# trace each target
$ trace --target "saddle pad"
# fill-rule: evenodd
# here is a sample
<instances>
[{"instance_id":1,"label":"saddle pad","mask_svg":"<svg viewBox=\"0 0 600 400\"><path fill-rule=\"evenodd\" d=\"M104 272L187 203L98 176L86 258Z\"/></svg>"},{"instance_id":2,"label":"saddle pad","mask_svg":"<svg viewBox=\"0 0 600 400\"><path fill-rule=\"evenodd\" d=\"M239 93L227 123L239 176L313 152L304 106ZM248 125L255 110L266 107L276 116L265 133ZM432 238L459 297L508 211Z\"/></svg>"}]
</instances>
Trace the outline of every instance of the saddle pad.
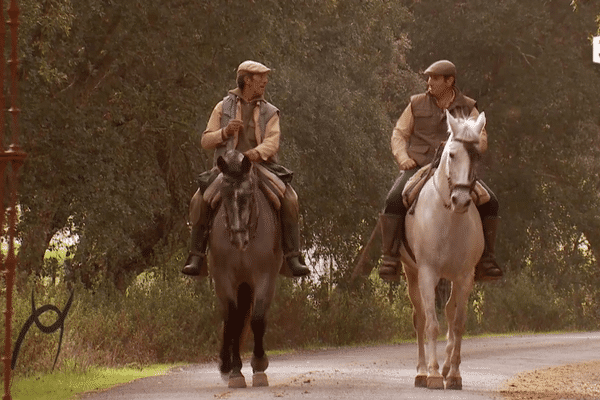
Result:
<instances>
[{"instance_id":1,"label":"saddle pad","mask_svg":"<svg viewBox=\"0 0 600 400\"><path fill-rule=\"evenodd\" d=\"M286 190L285 184L279 177L259 163L254 163L255 167L257 167L258 174L261 182L266 181L266 183L270 183L272 190L276 193L279 198L282 198Z\"/></svg>"},{"instance_id":2,"label":"saddle pad","mask_svg":"<svg viewBox=\"0 0 600 400\"><path fill-rule=\"evenodd\" d=\"M402 193L403 202L407 210L415 202L422 188L427 181L435 172L436 168L431 167L431 164L428 164L415 173L408 181ZM477 180L471 195L474 205L479 206L486 203L491 199L490 195L483 185Z\"/></svg>"},{"instance_id":3,"label":"saddle pad","mask_svg":"<svg viewBox=\"0 0 600 400\"><path fill-rule=\"evenodd\" d=\"M203 199L209 204L212 209L216 209L217 206L221 199L221 188L223 180L223 174L220 172L216 179L210 184L206 190L203 195Z\"/></svg>"},{"instance_id":4,"label":"saddle pad","mask_svg":"<svg viewBox=\"0 0 600 400\"><path fill-rule=\"evenodd\" d=\"M426 182L433 174L435 172L435 168L432 168L431 164L427 164L427 165L418 170L408 181L405 186L402 193L402 197L404 205L408 209L414 202L423 186Z\"/></svg>"},{"instance_id":5,"label":"saddle pad","mask_svg":"<svg viewBox=\"0 0 600 400\"><path fill-rule=\"evenodd\" d=\"M280 198L282 198L285 191L285 184L275 175L263 167L260 167L258 171L259 186L269 201L277 211L281 208L281 203ZM210 184L203 195L203 199L209 204L212 209L216 209L218 206L221 199L221 188L223 180L223 175L221 172L211 185Z\"/></svg>"}]
</instances>

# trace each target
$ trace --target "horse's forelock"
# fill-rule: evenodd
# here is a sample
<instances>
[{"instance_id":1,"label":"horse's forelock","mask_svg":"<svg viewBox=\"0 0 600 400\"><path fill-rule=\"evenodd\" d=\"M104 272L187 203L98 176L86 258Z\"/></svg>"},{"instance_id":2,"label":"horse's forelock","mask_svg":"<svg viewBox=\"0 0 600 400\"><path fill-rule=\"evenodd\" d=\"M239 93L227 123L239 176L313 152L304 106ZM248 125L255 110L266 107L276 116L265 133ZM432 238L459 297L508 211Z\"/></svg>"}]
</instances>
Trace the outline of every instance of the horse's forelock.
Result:
<instances>
[{"instance_id":1,"label":"horse's forelock","mask_svg":"<svg viewBox=\"0 0 600 400\"><path fill-rule=\"evenodd\" d=\"M476 144L480 141L480 132L475 131L477 121L474 119L460 117L456 118L458 130L457 128L456 131L452 130L451 126L448 127L451 138L461 141Z\"/></svg>"},{"instance_id":2,"label":"horse's forelock","mask_svg":"<svg viewBox=\"0 0 600 400\"><path fill-rule=\"evenodd\" d=\"M244 162L245 157L241 152L229 150L224 154L223 159L226 165L227 165L226 170L222 171L225 176L233 180L243 180L253 168L248 169Z\"/></svg>"}]
</instances>

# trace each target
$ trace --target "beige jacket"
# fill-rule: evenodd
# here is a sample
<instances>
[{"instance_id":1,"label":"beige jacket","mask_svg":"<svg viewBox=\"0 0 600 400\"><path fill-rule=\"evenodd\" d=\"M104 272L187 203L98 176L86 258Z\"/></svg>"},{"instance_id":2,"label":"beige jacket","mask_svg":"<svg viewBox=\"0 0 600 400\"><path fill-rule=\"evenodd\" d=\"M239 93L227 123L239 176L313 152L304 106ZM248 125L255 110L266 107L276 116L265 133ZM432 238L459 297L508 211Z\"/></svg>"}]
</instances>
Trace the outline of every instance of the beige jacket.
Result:
<instances>
[{"instance_id":1,"label":"beige jacket","mask_svg":"<svg viewBox=\"0 0 600 400\"><path fill-rule=\"evenodd\" d=\"M255 128L255 137L258 144L255 148L259 153L262 159L266 161L277 154L279 149L280 135L280 128L279 115L277 112L267 123L264 138L260 131L259 120L260 108L257 102L257 106L254 108L253 117ZM224 144L221 126L221 118L223 114L223 101L220 101L215 107L212 112L205 131L202 133L201 144L202 148L209 150ZM241 103L239 99L239 89L236 89L231 92L238 95L236 118L241 120L242 116L241 111ZM234 147L237 147L238 137L237 133L233 137L234 143Z\"/></svg>"}]
</instances>

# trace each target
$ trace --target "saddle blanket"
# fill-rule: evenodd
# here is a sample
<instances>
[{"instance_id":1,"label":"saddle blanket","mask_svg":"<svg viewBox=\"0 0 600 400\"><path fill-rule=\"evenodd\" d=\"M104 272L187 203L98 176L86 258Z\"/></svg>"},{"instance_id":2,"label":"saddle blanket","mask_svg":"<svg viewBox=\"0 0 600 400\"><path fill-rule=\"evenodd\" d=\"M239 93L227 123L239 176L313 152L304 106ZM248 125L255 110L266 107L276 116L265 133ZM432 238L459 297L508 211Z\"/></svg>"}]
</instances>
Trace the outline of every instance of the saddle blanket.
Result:
<instances>
[{"instance_id":1,"label":"saddle blanket","mask_svg":"<svg viewBox=\"0 0 600 400\"><path fill-rule=\"evenodd\" d=\"M253 164L257 171L259 186L269 201L277 211L281 208L281 200L286 190L284 182L276 175L264 167L257 163ZM220 173L211 185L207 188L203 195L204 200L210 205L212 209L216 209L220 202L221 198L221 188L223 184L223 174Z\"/></svg>"},{"instance_id":2,"label":"saddle blanket","mask_svg":"<svg viewBox=\"0 0 600 400\"><path fill-rule=\"evenodd\" d=\"M406 208L410 208L417 199L422 188L427 181L435 172L436 168L432 167L430 163L415 173L408 181L402 193L403 202ZM486 203L490 200L490 196L488 192L479 181L476 181L474 188L471 194L474 204L478 206Z\"/></svg>"}]
</instances>

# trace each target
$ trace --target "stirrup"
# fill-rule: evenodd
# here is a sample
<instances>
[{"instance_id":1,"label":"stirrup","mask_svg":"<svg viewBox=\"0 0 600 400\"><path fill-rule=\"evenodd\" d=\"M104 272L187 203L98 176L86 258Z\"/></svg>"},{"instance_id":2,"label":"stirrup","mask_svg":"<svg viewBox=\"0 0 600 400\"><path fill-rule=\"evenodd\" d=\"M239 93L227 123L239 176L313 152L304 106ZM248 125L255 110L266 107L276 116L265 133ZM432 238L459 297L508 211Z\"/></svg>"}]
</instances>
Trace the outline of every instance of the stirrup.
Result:
<instances>
[{"instance_id":1,"label":"stirrup","mask_svg":"<svg viewBox=\"0 0 600 400\"><path fill-rule=\"evenodd\" d=\"M311 272L309 268L305 264L304 260L302 256L299 252L294 252L285 256L285 259L287 267L291 273L293 277L301 277L309 275Z\"/></svg>"},{"instance_id":2,"label":"stirrup","mask_svg":"<svg viewBox=\"0 0 600 400\"><path fill-rule=\"evenodd\" d=\"M186 275L191 276L208 276L207 268L205 268L205 255L201 253L192 252L194 253L190 253L186 261L186 265L182 268L181 272Z\"/></svg>"},{"instance_id":3,"label":"stirrup","mask_svg":"<svg viewBox=\"0 0 600 400\"><path fill-rule=\"evenodd\" d=\"M474 279L475 281L488 282L499 280L503 277L503 272L498 265L493 257L489 256L484 256L475 267L475 274Z\"/></svg>"}]
</instances>

